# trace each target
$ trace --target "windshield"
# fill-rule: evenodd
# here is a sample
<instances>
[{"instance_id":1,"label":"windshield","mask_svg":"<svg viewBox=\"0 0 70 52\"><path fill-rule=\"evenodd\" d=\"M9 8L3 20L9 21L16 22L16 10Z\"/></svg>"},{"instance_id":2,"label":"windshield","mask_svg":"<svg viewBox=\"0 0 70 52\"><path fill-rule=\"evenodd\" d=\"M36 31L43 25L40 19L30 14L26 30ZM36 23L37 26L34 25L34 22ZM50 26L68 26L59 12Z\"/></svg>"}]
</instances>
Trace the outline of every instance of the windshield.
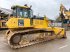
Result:
<instances>
[{"instance_id":1,"label":"windshield","mask_svg":"<svg viewBox=\"0 0 70 52\"><path fill-rule=\"evenodd\" d=\"M30 9L28 9L18 8L13 10L13 15L21 18L22 16L22 18L25 17L26 18L27 17L32 18L33 14L32 10Z\"/></svg>"}]
</instances>

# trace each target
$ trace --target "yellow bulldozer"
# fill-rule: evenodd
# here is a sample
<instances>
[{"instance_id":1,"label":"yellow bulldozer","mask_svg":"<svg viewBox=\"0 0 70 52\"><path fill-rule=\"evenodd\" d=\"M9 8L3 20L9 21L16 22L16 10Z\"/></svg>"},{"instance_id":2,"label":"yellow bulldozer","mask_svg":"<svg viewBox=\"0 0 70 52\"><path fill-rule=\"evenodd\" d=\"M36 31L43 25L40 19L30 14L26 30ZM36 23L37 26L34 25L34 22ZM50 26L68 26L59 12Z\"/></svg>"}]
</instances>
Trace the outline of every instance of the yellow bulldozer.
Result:
<instances>
[{"instance_id":1,"label":"yellow bulldozer","mask_svg":"<svg viewBox=\"0 0 70 52\"><path fill-rule=\"evenodd\" d=\"M12 11L8 9L2 8L0 8L0 30L4 29L2 30L7 29L6 24L5 25L6 21L10 18L8 17L11 16Z\"/></svg>"},{"instance_id":2,"label":"yellow bulldozer","mask_svg":"<svg viewBox=\"0 0 70 52\"><path fill-rule=\"evenodd\" d=\"M0 31L2 29L6 29L7 28L5 24L7 20L6 16L5 18L6 15L5 14L1 14L0 17Z\"/></svg>"},{"instance_id":3,"label":"yellow bulldozer","mask_svg":"<svg viewBox=\"0 0 70 52\"><path fill-rule=\"evenodd\" d=\"M27 46L38 43L46 41L51 40L58 38L66 38L66 33L64 32L66 32L64 28L54 27L49 27L49 23L47 18L46 20L46 16L42 17L39 17L33 16L33 12L30 6L29 8L27 5L21 6L15 5L17 6L13 6L11 7L13 11L12 15L13 14L13 16L11 16L11 17L6 23L6 24L9 29L6 33L6 37L7 41L11 48L19 48Z\"/></svg>"}]
</instances>

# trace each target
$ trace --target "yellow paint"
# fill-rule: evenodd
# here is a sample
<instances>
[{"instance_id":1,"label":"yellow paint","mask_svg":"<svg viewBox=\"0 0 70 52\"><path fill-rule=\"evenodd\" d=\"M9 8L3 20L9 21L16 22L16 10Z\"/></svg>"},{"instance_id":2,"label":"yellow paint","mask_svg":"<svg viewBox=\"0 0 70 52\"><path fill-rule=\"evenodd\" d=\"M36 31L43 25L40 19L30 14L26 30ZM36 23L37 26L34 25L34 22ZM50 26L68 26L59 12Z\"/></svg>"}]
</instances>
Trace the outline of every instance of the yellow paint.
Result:
<instances>
[{"instance_id":1,"label":"yellow paint","mask_svg":"<svg viewBox=\"0 0 70 52\"><path fill-rule=\"evenodd\" d=\"M12 17L14 18L10 18L6 23L7 27L10 28L14 28L12 29L19 28L23 28L27 27L40 28L47 29L49 31L55 31L53 32L57 35L62 29L64 30L59 34L64 35L65 30L64 29L65 28L53 27L49 27L48 24L49 24L48 20L44 19L44 20L37 19L33 19L33 25L30 24L30 18L18 18ZM24 25L22 26L18 26L18 20L20 19L24 21Z\"/></svg>"},{"instance_id":2,"label":"yellow paint","mask_svg":"<svg viewBox=\"0 0 70 52\"><path fill-rule=\"evenodd\" d=\"M22 6L16 5L11 7L17 7L15 6L22 8L31 8L27 6Z\"/></svg>"},{"instance_id":3,"label":"yellow paint","mask_svg":"<svg viewBox=\"0 0 70 52\"><path fill-rule=\"evenodd\" d=\"M61 33L59 34L64 35L65 29L64 28L54 27L53 30L54 31L56 35L61 31ZM62 31L62 29L63 29L63 30Z\"/></svg>"},{"instance_id":4,"label":"yellow paint","mask_svg":"<svg viewBox=\"0 0 70 52\"><path fill-rule=\"evenodd\" d=\"M33 25L30 24L30 18L19 18L11 17L6 23L7 27L10 28L16 28L23 27L21 28L28 27L32 27L33 26L35 28L44 28L48 27L48 21L46 20L34 19L33 20ZM22 26L18 26L18 21L19 19L24 21L24 25Z\"/></svg>"}]
</instances>

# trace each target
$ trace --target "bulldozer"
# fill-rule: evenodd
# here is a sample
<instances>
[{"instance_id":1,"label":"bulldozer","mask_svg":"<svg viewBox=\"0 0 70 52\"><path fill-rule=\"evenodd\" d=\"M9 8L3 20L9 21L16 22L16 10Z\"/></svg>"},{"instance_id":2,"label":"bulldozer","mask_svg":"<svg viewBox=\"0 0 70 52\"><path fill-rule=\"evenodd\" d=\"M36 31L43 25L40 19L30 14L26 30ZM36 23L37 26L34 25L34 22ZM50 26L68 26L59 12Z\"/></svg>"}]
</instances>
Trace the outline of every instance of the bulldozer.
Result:
<instances>
[{"instance_id":1,"label":"bulldozer","mask_svg":"<svg viewBox=\"0 0 70 52\"><path fill-rule=\"evenodd\" d=\"M49 23L47 18L45 17L47 16L41 17L39 17L33 16L33 10L31 9L32 8L26 5L22 6L16 5L11 7L12 11L13 9L13 14L12 12L13 16L11 16L11 18L6 22L6 26L9 28L7 32L6 31L6 36L5 36L8 43L11 48L19 48L24 47L38 43L50 40L62 38L66 38L66 33L64 32L66 32L64 28L54 27L49 27Z\"/></svg>"},{"instance_id":2,"label":"bulldozer","mask_svg":"<svg viewBox=\"0 0 70 52\"><path fill-rule=\"evenodd\" d=\"M6 15L2 13L1 15L0 13L0 31L2 29L6 29L6 25L5 24L7 20L7 16L6 18L7 15Z\"/></svg>"},{"instance_id":3,"label":"bulldozer","mask_svg":"<svg viewBox=\"0 0 70 52\"><path fill-rule=\"evenodd\" d=\"M11 16L12 11L8 9L2 8L0 8L0 30L3 30L7 29L6 24L5 26L6 21L10 18L8 17Z\"/></svg>"}]
</instances>

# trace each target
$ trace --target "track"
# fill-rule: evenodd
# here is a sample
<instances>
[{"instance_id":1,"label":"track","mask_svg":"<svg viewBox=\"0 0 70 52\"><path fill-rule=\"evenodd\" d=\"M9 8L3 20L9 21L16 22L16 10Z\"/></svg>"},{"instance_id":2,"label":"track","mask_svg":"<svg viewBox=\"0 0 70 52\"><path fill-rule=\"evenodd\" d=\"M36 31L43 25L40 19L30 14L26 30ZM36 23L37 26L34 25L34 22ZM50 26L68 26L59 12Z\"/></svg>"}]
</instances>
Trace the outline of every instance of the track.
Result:
<instances>
[{"instance_id":1,"label":"track","mask_svg":"<svg viewBox=\"0 0 70 52\"><path fill-rule=\"evenodd\" d=\"M54 39L57 38L54 36L56 36L53 31L49 31L41 29L27 29L29 30L17 31L8 31L7 34L6 39L7 37L8 43L11 47L12 48L19 48L31 45L42 42Z\"/></svg>"}]
</instances>

